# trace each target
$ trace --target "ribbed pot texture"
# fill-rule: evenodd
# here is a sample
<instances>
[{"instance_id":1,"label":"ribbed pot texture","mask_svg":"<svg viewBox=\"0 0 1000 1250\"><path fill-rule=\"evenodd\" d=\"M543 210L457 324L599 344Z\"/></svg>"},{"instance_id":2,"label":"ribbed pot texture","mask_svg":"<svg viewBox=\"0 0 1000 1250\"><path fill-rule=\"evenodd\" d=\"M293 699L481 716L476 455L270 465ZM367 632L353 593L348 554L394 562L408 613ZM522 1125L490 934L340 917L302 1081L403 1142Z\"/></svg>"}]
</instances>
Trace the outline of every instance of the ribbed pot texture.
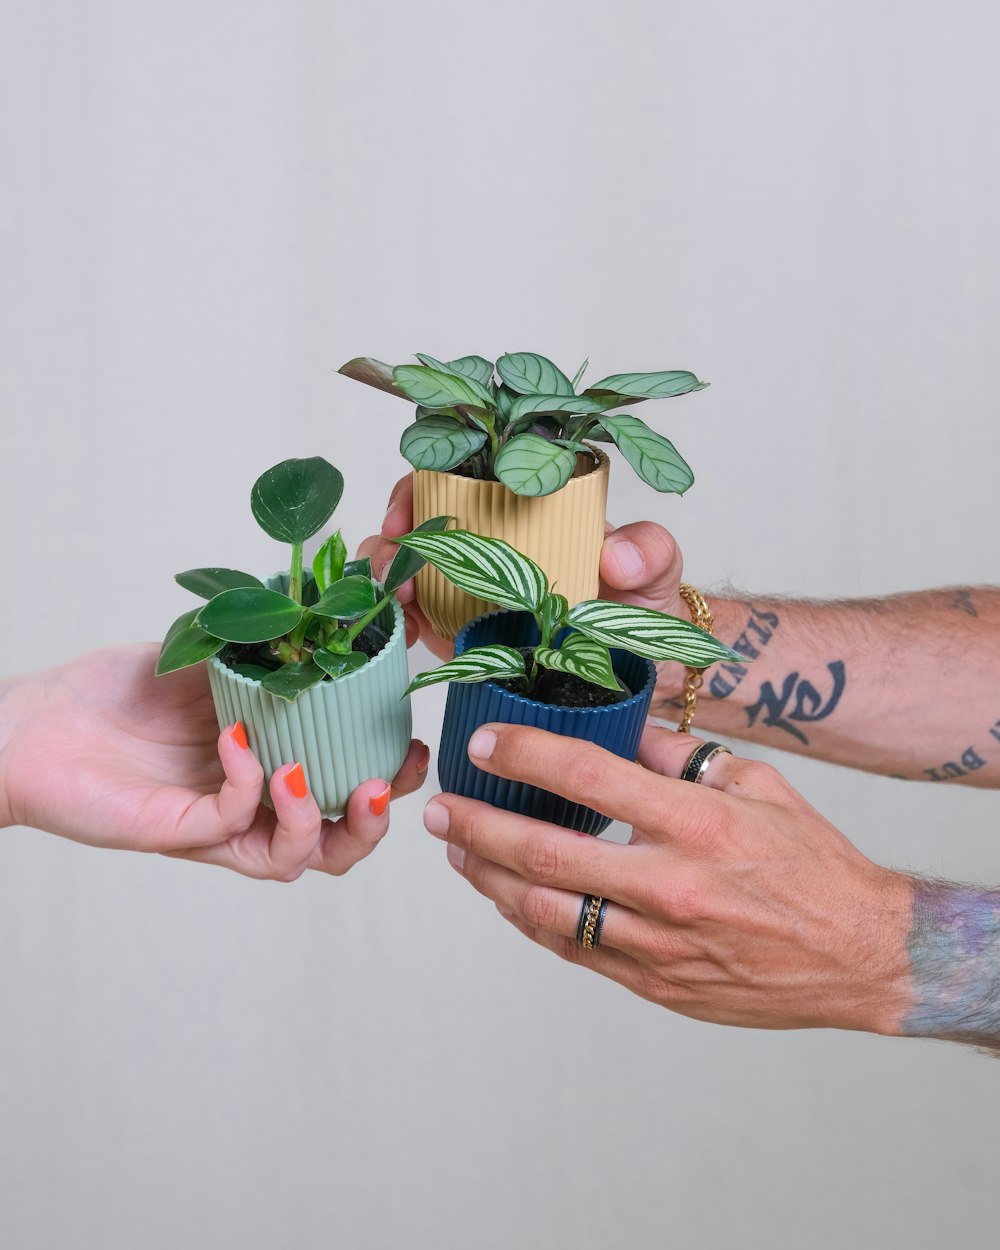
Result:
<instances>
[{"instance_id":1,"label":"ribbed pot texture","mask_svg":"<svg viewBox=\"0 0 1000 1250\"><path fill-rule=\"evenodd\" d=\"M577 474L559 491L543 497L518 496L499 482L477 480L443 472L416 469L413 473L414 526L440 514L455 517L454 527L505 540L542 567L554 588L568 599L570 605L597 596L599 585L599 560L603 542L608 484L609 460L605 453L595 447L598 463L582 453L577 458ZM433 565L425 565L416 578L417 600L437 633L450 641L468 621L496 606L458 590Z\"/></svg>"},{"instance_id":2,"label":"ribbed pot texture","mask_svg":"<svg viewBox=\"0 0 1000 1250\"><path fill-rule=\"evenodd\" d=\"M634 761L656 683L653 663L617 649L612 653L616 673L635 694L626 701L602 708L564 708L538 703L505 690L492 681L480 683L453 683L449 686L439 754L439 778L443 790L486 801L494 806L591 834L600 834L611 822L607 815L534 786L501 778L478 769L467 757L467 743L478 726L494 722L529 725L598 744L626 759ZM456 655L472 647L501 643L514 647L533 646L538 640L537 626L531 614L496 611L471 621L456 638Z\"/></svg>"},{"instance_id":3,"label":"ribbed pot texture","mask_svg":"<svg viewBox=\"0 0 1000 1250\"><path fill-rule=\"evenodd\" d=\"M268 785L274 772L283 764L301 762L311 790L325 819L342 816L349 796L359 783L377 776L391 782L407 754L411 736L410 698L402 698L409 682L402 608L393 600L374 621L389 637L388 643L364 667L348 675L314 685L290 703L267 693L257 681L236 673L214 657L207 663L220 729L242 720L251 748L263 767ZM280 589L280 578L271 578L267 585ZM266 787L264 800L270 805Z\"/></svg>"}]
</instances>

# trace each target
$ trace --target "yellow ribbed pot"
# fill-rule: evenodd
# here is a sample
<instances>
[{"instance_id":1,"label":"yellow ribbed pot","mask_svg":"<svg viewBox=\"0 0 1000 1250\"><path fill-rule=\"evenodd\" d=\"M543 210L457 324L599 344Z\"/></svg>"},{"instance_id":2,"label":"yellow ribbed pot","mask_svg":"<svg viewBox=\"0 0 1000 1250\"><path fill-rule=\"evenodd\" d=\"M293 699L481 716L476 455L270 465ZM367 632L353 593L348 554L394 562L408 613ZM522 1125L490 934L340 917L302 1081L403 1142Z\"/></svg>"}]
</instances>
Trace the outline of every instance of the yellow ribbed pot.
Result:
<instances>
[{"instance_id":1,"label":"yellow ribbed pot","mask_svg":"<svg viewBox=\"0 0 1000 1250\"><path fill-rule=\"evenodd\" d=\"M575 475L561 490L542 497L519 496L499 482L478 480L444 472L420 470L413 471L414 526L441 514L455 517L453 527L504 540L536 562L548 576L551 586L568 599L570 605L598 596L599 562L603 540L608 486L609 459L596 447L597 460L579 453ZM437 634L451 641L466 623L496 606L458 590L434 566L426 565L416 578L417 600Z\"/></svg>"}]
</instances>

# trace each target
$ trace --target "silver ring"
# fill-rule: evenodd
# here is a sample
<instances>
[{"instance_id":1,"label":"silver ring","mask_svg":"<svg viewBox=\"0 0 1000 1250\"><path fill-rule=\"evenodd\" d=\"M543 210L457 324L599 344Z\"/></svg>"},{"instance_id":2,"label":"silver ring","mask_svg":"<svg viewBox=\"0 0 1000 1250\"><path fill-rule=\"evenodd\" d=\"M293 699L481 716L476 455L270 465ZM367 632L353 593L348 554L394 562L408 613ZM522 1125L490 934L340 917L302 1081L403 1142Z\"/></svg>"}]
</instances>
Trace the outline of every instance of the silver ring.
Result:
<instances>
[{"instance_id":1,"label":"silver ring","mask_svg":"<svg viewBox=\"0 0 1000 1250\"><path fill-rule=\"evenodd\" d=\"M597 895L588 894L583 897L576 937L577 943L586 949L596 949L599 945L609 900Z\"/></svg>"},{"instance_id":2,"label":"silver ring","mask_svg":"<svg viewBox=\"0 0 1000 1250\"><path fill-rule=\"evenodd\" d=\"M704 743L695 750L688 760L681 774L681 780L697 784L701 783L710 764L715 757L720 754L733 754L729 747L717 742L711 741Z\"/></svg>"}]
</instances>

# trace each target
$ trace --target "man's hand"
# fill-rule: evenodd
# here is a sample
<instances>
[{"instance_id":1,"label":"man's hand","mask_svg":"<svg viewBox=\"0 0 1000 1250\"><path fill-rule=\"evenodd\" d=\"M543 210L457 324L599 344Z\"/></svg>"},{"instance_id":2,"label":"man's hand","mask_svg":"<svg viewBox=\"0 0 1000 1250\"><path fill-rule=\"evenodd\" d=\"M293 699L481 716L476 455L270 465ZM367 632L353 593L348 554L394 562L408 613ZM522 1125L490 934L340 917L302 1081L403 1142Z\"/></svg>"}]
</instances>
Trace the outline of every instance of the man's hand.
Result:
<instances>
[{"instance_id":1,"label":"man's hand","mask_svg":"<svg viewBox=\"0 0 1000 1250\"><path fill-rule=\"evenodd\" d=\"M39 828L94 846L157 852L223 866L253 877L292 881L309 867L340 876L375 847L389 828L388 798L412 792L424 782L429 754L427 747L415 741L392 787L384 778L365 781L351 795L346 816L333 823L323 821L298 764L279 768L270 785L274 811L262 806L263 769L246 745L241 727L228 727L220 736L204 665L155 678L156 646L142 644L90 653L61 667L0 682L0 826L18 824Z\"/></svg>"},{"instance_id":2,"label":"man's hand","mask_svg":"<svg viewBox=\"0 0 1000 1250\"><path fill-rule=\"evenodd\" d=\"M600 597L652 608L688 619L688 614L678 594L682 570L681 553L671 535L659 525L643 521L616 528L608 523L600 564ZM412 476L408 473L393 488L380 534L367 538L360 546L358 556L370 556L375 577L382 581L398 548L393 540L413 529ZM399 589L398 596L406 614L408 644L412 645L419 639L440 659L451 658L453 647L435 633L416 602L414 584L411 580ZM665 675L672 676L679 692L684 671L681 665L662 665L661 686Z\"/></svg>"},{"instance_id":3,"label":"man's hand","mask_svg":"<svg viewBox=\"0 0 1000 1250\"><path fill-rule=\"evenodd\" d=\"M678 779L698 740L661 729L647 730L638 764L629 763L595 746L524 727L492 724L477 731L469 745L470 758L484 771L547 788L634 826L629 846L606 843L447 793L430 801L424 814L428 830L447 841L450 862L524 934L563 957L616 980L635 993L688 1016L731 1025L774 1028L833 1027L898 1033L909 1005L907 941L912 911L910 880L870 862L769 766L719 754L698 786ZM585 893L610 899L599 950L584 949L574 940Z\"/></svg>"}]
</instances>

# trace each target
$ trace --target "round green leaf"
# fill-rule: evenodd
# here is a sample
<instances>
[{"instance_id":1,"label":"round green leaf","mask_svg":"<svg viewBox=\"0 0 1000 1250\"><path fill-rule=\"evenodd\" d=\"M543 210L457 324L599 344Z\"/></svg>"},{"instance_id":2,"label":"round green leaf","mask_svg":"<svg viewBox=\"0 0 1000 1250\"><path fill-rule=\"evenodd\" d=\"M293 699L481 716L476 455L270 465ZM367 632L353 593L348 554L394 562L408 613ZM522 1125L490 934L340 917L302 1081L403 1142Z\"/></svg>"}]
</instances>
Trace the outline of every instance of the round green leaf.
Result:
<instances>
[{"instance_id":1,"label":"round green leaf","mask_svg":"<svg viewBox=\"0 0 1000 1250\"><path fill-rule=\"evenodd\" d=\"M559 490L572 477L576 464L576 457L574 453L536 434L527 433L514 436L504 445L495 461L494 470L498 479L516 494L527 496L544 496Z\"/></svg>"},{"instance_id":2,"label":"round green leaf","mask_svg":"<svg viewBox=\"0 0 1000 1250\"><path fill-rule=\"evenodd\" d=\"M458 405L470 405L493 409L494 403L490 390L474 379L420 365L401 365L393 369L393 376L397 384L412 401L426 408L443 408Z\"/></svg>"},{"instance_id":3,"label":"round green leaf","mask_svg":"<svg viewBox=\"0 0 1000 1250\"><path fill-rule=\"evenodd\" d=\"M305 459L290 459L272 467L258 478L251 491L251 507L258 524L271 537L286 543L302 543L327 522L340 501L344 485L342 474L321 456Z\"/></svg>"},{"instance_id":4,"label":"round green leaf","mask_svg":"<svg viewBox=\"0 0 1000 1250\"><path fill-rule=\"evenodd\" d=\"M521 352L504 354L497 362L497 372L508 387L519 394L533 394L551 396L572 396L574 391L572 382L553 362L536 353Z\"/></svg>"},{"instance_id":5,"label":"round green leaf","mask_svg":"<svg viewBox=\"0 0 1000 1250\"><path fill-rule=\"evenodd\" d=\"M315 615L343 620L354 620L366 614L375 606L375 592L370 579L359 575L344 578L333 584L321 597L311 610Z\"/></svg>"},{"instance_id":6,"label":"round green leaf","mask_svg":"<svg viewBox=\"0 0 1000 1250\"><path fill-rule=\"evenodd\" d=\"M303 691L320 682L324 676L324 670L311 660L286 663L279 668L270 672L261 679L261 686L271 694L288 702L294 701Z\"/></svg>"},{"instance_id":7,"label":"round green leaf","mask_svg":"<svg viewBox=\"0 0 1000 1250\"><path fill-rule=\"evenodd\" d=\"M479 429L473 429L446 416L418 420L403 431L400 442L400 451L414 468L442 471L447 471L457 466L481 448L486 442L486 433Z\"/></svg>"},{"instance_id":8,"label":"round green leaf","mask_svg":"<svg viewBox=\"0 0 1000 1250\"><path fill-rule=\"evenodd\" d=\"M335 653L324 649L317 649L313 655L314 662L330 677L335 678L356 671L364 666L368 661L368 657L362 652Z\"/></svg>"},{"instance_id":9,"label":"round green leaf","mask_svg":"<svg viewBox=\"0 0 1000 1250\"><path fill-rule=\"evenodd\" d=\"M273 590L253 588L238 588L221 592L198 612L197 623L201 628L227 641L250 643L267 641L281 637L294 629L301 619L303 609L289 597Z\"/></svg>"},{"instance_id":10,"label":"round green leaf","mask_svg":"<svg viewBox=\"0 0 1000 1250\"><path fill-rule=\"evenodd\" d=\"M669 440L652 430L640 419L629 414L604 414L601 424L640 478L659 492L683 494L694 482L693 472Z\"/></svg>"},{"instance_id":11,"label":"round green leaf","mask_svg":"<svg viewBox=\"0 0 1000 1250\"><path fill-rule=\"evenodd\" d=\"M179 617L170 627L162 645L155 670L157 676L199 663L220 651L224 645L224 639L208 633L194 622L201 609L195 608Z\"/></svg>"},{"instance_id":12,"label":"round green leaf","mask_svg":"<svg viewBox=\"0 0 1000 1250\"><path fill-rule=\"evenodd\" d=\"M184 588L207 600L227 589L243 587L262 587L263 583L253 575L237 570L215 567L208 567L188 570L175 575L175 581Z\"/></svg>"}]
</instances>

